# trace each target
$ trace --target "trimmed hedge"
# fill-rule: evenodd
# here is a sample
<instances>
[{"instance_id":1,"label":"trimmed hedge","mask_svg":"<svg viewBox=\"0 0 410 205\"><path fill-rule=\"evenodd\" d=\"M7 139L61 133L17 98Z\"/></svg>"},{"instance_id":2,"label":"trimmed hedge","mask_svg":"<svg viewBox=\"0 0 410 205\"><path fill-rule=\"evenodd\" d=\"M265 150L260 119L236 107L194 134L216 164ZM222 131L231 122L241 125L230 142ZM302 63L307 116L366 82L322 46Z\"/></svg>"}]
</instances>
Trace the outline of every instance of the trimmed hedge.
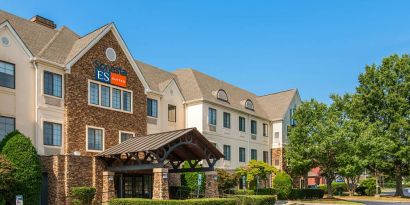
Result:
<instances>
[{"instance_id":1,"label":"trimmed hedge","mask_svg":"<svg viewBox=\"0 0 410 205\"><path fill-rule=\"evenodd\" d=\"M83 205L87 205L91 204L94 198L96 191L97 190L93 187L72 187L71 190L71 198L72 196L74 200L74 204Z\"/></svg>"},{"instance_id":2,"label":"trimmed hedge","mask_svg":"<svg viewBox=\"0 0 410 205\"><path fill-rule=\"evenodd\" d=\"M109 205L236 205L237 200L233 198L216 198L198 199L176 200L154 200L150 199L132 198L118 198L116 199L112 199L109 203Z\"/></svg>"},{"instance_id":3,"label":"trimmed hedge","mask_svg":"<svg viewBox=\"0 0 410 205\"><path fill-rule=\"evenodd\" d=\"M262 189L254 190L254 193L257 195L274 195L276 194L276 190L273 188L260 188Z\"/></svg>"},{"instance_id":4,"label":"trimmed hedge","mask_svg":"<svg viewBox=\"0 0 410 205\"><path fill-rule=\"evenodd\" d=\"M324 191L320 189L292 189L292 190L288 198L292 200L307 199L319 199L323 198L324 194Z\"/></svg>"},{"instance_id":5,"label":"trimmed hedge","mask_svg":"<svg viewBox=\"0 0 410 205\"><path fill-rule=\"evenodd\" d=\"M191 192L191 189L187 186L170 186L169 189L170 198L173 199L187 199L189 196Z\"/></svg>"},{"instance_id":6,"label":"trimmed hedge","mask_svg":"<svg viewBox=\"0 0 410 205\"><path fill-rule=\"evenodd\" d=\"M247 190L243 189L238 189L240 190L234 190L234 195L255 195L255 191L250 189L245 189Z\"/></svg>"},{"instance_id":7,"label":"trimmed hedge","mask_svg":"<svg viewBox=\"0 0 410 205\"><path fill-rule=\"evenodd\" d=\"M332 182L333 192L334 193L340 193L348 191L347 188L347 184L344 182ZM327 185L325 184L321 185L319 185L318 188L322 190L327 194Z\"/></svg>"},{"instance_id":8,"label":"trimmed hedge","mask_svg":"<svg viewBox=\"0 0 410 205\"><path fill-rule=\"evenodd\" d=\"M271 205L275 204L276 198L275 196L269 195L235 195L234 198L239 198L240 202L240 205Z\"/></svg>"},{"instance_id":9,"label":"trimmed hedge","mask_svg":"<svg viewBox=\"0 0 410 205\"><path fill-rule=\"evenodd\" d=\"M0 146L0 153L4 155L14 166L15 170L12 174L15 181L11 192L7 193L5 200L9 203L15 203L15 195L23 195L25 205L26 204L39 204L40 202L41 178L42 180L40 161L37 152L30 139L26 137L18 131L15 131L10 133L1 141Z\"/></svg>"}]
</instances>

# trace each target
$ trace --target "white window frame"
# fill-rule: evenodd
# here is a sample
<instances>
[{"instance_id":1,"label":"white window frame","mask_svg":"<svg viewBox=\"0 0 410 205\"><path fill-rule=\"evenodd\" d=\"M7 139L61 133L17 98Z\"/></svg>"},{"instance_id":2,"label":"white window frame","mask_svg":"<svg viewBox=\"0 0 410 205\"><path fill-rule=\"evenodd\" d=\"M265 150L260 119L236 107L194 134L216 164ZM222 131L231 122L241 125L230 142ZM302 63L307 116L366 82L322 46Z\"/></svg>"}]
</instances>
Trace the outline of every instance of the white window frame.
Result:
<instances>
[{"instance_id":1,"label":"white window frame","mask_svg":"<svg viewBox=\"0 0 410 205\"><path fill-rule=\"evenodd\" d=\"M126 131L120 130L119 133L119 144L122 143L121 140L121 133L132 134L134 138L135 136L135 132Z\"/></svg>"},{"instance_id":2,"label":"white window frame","mask_svg":"<svg viewBox=\"0 0 410 205\"><path fill-rule=\"evenodd\" d=\"M86 151L89 152L98 152L96 153L103 152L105 149L105 128L101 127L92 126L88 125L86 125ZM88 149L88 129L90 128L97 129L101 129L103 131L102 134L102 150L96 150Z\"/></svg>"},{"instance_id":3,"label":"white window frame","mask_svg":"<svg viewBox=\"0 0 410 205\"><path fill-rule=\"evenodd\" d=\"M56 120L43 119L41 120L42 136L42 141L43 141L42 143L44 147L55 148L62 148L64 143L64 125L62 121ZM59 145L48 145L44 144L44 122L59 124L61 124L61 143L60 147Z\"/></svg>"},{"instance_id":4,"label":"white window frame","mask_svg":"<svg viewBox=\"0 0 410 205\"><path fill-rule=\"evenodd\" d=\"M88 89L87 98L87 102L89 106L93 106L110 110L127 113L132 114L133 114L133 91L109 84L104 83L97 81L89 79L88 80L88 85L87 91ZM90 83L94 83L99 85L99 103L98 105L90 103ZM101 105L101 86L105 86L110 88L110 107L106 107ZM117 109L112 107L112 96L113 88L121 90L121 109ZM124 91L127 92L131 93L131 104L130 102L131 110L129 111L127 111L123 109L124 98L123 95Z\"/></svg>"}]
</instances>

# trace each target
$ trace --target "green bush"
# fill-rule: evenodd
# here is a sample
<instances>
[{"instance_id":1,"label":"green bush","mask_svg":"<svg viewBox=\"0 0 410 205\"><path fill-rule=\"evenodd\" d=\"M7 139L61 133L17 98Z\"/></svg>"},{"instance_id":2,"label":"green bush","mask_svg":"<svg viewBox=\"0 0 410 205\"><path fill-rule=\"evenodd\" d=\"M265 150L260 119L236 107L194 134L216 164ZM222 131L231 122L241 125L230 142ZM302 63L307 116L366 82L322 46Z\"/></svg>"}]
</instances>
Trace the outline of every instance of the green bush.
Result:
<instances>
[{"instance_id":1,"label":"green bush","mask_svg":"<svg viewBox=\"0 0 410 205\"><path fill-rule=\"evenodd\" d=\"M271 205L275 204L276 198L275 196L269 195L235 195L234 198L239 198L240 202L240 205Z\"/></svg>"},{"instance_id":2,"label":"green bush","mask_svg":"<svg viewBox=\"0 0 410 205\"><path fill-rule=\"evenodd\" d=\"M332 182L333 192L336 193L340 193L348 191L347 188L347 184L344 182ZM321 185L319 185L318 188L322 190L327 194L327 185L325 184Z\"/></svg>"},{"instance_id":3,"label":"green bush","mask_svg":"<svg viewBox=\"0 0 410 205\"><path fill-rule=\"evenodd\" d=\"M72 187L71 190L71 196L73 199L74 204L83 205L88 205L92 204L96 191L97 190L93 187Z\"/></svg>"},{"instance_id":4,"label":"green bush","mask_svg":"<svg viewBox=\"0 0 410 205\"><path fill-rule=\"evenodd\" d=\"M284 172L278 172L273 181L273 186L276 191L277 189L277 193L278 199L287 199L292 190L292 179L289 175Z\"/></svg>"},{"instance_id":5,"label":"green bush","mask_svg":"<svg viewBox=\"0 0 410 205\"><path fill-rule=\"evenodd\" d=\"M191 192L191 189L189 187L185 186L170 186L169 189L170 198L173 199L187 199L189 196Z\"/></svg>"},{"instance_id":6,"label":"green bush","mask_svg":"<svg viewBox=\"0 0 410 205\"><path fill-rule=\"evenodd\" d=\"M254 190L254 191L256 195L274 195L276 194L276 190L273 188L260 188L262 189Z\"/></svg>"},{"instance_id":7,"label":"green bush","mask_svg":"<svg viewBox=\"0 0 410 205\"><path fill-rule=\"evenodd\" d=\"M307 199L319 199L323 198L324 194L324 191L321 189L292 189L292 190L288 198L292 200Z\"/></svg>"},{"instance_id":8,"label":"green bush","mask_svg":"<svg viewBox=\"0 0 410 205\"><path fill-rule=\"evenodd\" d=\"M247 190L243 189L238 189L240 190L234 190L234 195L255 195L255 191L250 189L245 189Z\"/></svg>"},{"instance_id":9,"label":"green bush","mask_svg":"<svg viewBox=\"0 0 410 205\"><path fill-rule=\"evenodd\" d=\"M356 191L359 195L364 196L372 196L376 194L376 180L373 178L367 178L369 179L364 179L357 188ZM380 190L379 191L380 193Z\"/></svg>"},{"instance_id":10,"label":"green bush","mask_svg":"<svg viewBox=\"0 0 410 205\"><path fill-rule=\"evenodd\" d=\"M15 170L14 165L8 160L7 160L5 156L0 154L0 193L7 193L11 192L13 187L12 186L14 183L13 173ZM2 195L0 195L0 202L2 198L4 201L4 196Z\"/></svg>"},{"instance_id":11,"label":"green bush","mask_svg":"<svg viewBox=\"0 0 410 205\"><path fill-rule=\"evenodd\" d=\"M154 200L150 199L132 198L118 198L116 199L112 199L109 203L109 205L236 205L237 200L233 198L214 198L198 199L176 200Z\"/></svg>"},{"instance_id":12,"label":"green bush","mask_svg":"<svg viewBox=\"0 0 410 205\"><path fill-rule=\"evenodd\" d=\"M217 169L218 179L217 178L218 186L218 190L222 193L230 193L231 189L235 187L236 186L239 179L239 177L236 173L232 172L229 172L223 169Z\"/></svg>"},{"instance_id":13,"label":"green bush","mask_svg":"<svg viewBox=\"0 0 410 205\"><path fill-rule=\"evenodd\" d=\"M30 139L26 137L18 131L14 131L6 136L0 144L0 153L4 155L10 162L14 164L15 170L13 173L14 185L11 192L6 197L6 201L10 203L14 203L15 199L15 195L23 195L24 200L25 204L40 204L41 177L42 179L40 163L35 147L32 144Z\"/></svg>"}]
</instances>

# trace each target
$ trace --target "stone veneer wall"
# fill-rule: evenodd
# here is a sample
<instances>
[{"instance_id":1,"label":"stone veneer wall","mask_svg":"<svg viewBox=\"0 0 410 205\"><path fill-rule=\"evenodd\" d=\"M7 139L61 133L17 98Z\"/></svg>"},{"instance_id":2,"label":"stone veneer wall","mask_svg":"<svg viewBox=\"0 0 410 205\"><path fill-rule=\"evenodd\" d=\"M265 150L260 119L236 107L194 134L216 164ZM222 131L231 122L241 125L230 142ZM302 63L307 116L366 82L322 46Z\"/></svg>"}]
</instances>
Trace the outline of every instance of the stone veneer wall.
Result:
<instances>
[{"instance_id":1,"label":"stone veneer wall","mask_svg":"<svg viewBox=\"0 0 410 205\"><path fill-rule=\"evenodd\" d=\"M106 149L119 143L119 131L135 132L136 136L141 135L145 135L147 127L146 120L146 96L144 92L144 88L138 77L112 32L109 32L96 44L76 63L72 66L71 73L65 75L65 84L64 89L66 117L65 122L65 138L64 142L65 154L71 154L75 151L80 151L82 155L93 156L96 152L86 152L86 125L105 128L104 139L104 145ZM133 114L94 106L88 105L88 80L95 80L95 70L92 63L97 60L104 64L121 67L128 72L126 89L133 91ZM105 50L110 47L116 50L117 58L114 62L110 62L105 55Z\"/></svg>"},{"instance_id":2,"label":"stone veneer wall","mask_svg":"<svg viewBox=\"0 0 410 205\"><path fill-rule=\"evenodd\" d=\"M272 165L276 167L275 164L275 160L279 159L279 170L287 171L286 170L286 166L285 153L285 149L283 148L275 148L271 149L271 151L272 156L271 158L272 162Z\"/></svg>"}]
</instances>

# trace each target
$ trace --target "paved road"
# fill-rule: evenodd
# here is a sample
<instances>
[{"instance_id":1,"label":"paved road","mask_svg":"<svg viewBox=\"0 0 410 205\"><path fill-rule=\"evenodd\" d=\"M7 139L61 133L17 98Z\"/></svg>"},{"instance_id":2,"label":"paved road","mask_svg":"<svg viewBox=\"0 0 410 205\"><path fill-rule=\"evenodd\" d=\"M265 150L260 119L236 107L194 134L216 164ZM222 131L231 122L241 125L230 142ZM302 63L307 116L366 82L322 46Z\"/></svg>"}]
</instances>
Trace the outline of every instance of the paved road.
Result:
<instances>
[{"instance_id":1,"label":"paved road","mask_svg":"<svg viewBox=\"0 0 410 205\"><path fill-rule=\"evenodd\" d=\"M391 205L410 205L410 203L408 202L382 202L366 201L356 201L358 202L365 203L367 205L382 205L386 204ZM405 188L403 191L404 195L410 197L410 188ZM393 192L383 192L382 195L393 195L395 194L394 190Z\"/></svg>"}]
</instances>

